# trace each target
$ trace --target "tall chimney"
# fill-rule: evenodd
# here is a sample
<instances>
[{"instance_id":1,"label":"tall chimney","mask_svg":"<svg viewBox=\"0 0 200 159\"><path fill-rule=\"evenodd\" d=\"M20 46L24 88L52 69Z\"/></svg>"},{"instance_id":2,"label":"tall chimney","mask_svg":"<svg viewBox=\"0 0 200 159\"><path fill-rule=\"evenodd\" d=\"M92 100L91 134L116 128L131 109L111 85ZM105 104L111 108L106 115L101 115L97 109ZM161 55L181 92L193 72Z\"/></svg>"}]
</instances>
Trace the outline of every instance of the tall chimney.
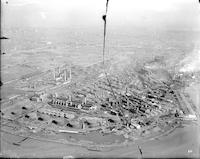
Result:
<instances>
[{"instance_id":1,"label":"tall chimney","mask_svg":"<svg viewBox=\"0 0 200 159\"><path fill-rule=\"evenodd\" d=\"M54 70L54 80L56 80L56 67Z\"/></svg>"},{"instance_id":2,"label":"tall chimney","mask_svg":"<svg viewBox=\"0 0 200 159\"><path fill-rule=\"evenodd\" d=\"M64 73L64 81L67 81L67 72L65 68Z\"/></svg>"},{"instance_id":3,"label":"tall chimney","mask_svg":"<svg viewBox=\"0 0 200 159\"><path fill-rule=\"evenodd\" d=\"M71 83L71 65L70 67L70 72L69 79Z\"/></svg>"},{"instance_id":4,"label":"tall chimney","mask_svg":"<svg viewBox=\"0 0 200 159\"><path fill-rule=\"evenodd\" d=\"M60 67L58 67L58 73L60 76Z\"/></svg>"}]
</instances>

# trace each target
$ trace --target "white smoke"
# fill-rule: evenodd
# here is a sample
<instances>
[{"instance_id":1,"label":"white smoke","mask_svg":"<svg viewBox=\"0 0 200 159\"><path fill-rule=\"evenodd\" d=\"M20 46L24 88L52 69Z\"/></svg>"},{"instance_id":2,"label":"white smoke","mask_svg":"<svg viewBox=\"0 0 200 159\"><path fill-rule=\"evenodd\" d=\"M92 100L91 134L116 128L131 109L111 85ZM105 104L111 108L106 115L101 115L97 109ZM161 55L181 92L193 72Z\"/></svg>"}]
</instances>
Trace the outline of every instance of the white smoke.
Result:
<instances>
[{"instance_id":1,"label":"white smoke","mask_svg":"<svg viewBox=\"0 0 200 159\"><path fill-rule=\"evenodd\" d=\"M200 71L200 47L196 48L193 52L194 53L192 53L186 57L182 62L181 60L181 65L183 65L183 67L181 67L179 71L182 72L196 72Z\"/></svg>"}]
</instances>

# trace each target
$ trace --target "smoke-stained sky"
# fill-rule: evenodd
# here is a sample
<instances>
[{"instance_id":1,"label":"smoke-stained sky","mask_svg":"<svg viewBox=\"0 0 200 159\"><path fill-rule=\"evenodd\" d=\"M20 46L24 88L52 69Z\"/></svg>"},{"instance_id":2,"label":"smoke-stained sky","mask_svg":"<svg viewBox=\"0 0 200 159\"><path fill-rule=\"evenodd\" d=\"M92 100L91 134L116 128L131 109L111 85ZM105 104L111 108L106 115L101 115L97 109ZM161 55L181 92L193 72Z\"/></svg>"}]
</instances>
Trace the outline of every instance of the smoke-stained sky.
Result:
<instances>
[{"instance_id":1,"label":"smoke-stained sky","mask_svg":"<svg viewBox=\"0 0 200 159\"><path fill-rule=\"evenodd\" d=\"M83 27L90 27L102 26L102 21L101 16L105 13L105 8L106 0L7 0L8 4L5 3L6 0L4 0L2 6L2 17L3 27L31 27L68 27L72 26ZM132 26L152 27L176 29L196 29L200 28L200 5L198 4L198 0L109 0L108 22L110 27L127 26L134 27Z\"/></svg>"}]
</instances>

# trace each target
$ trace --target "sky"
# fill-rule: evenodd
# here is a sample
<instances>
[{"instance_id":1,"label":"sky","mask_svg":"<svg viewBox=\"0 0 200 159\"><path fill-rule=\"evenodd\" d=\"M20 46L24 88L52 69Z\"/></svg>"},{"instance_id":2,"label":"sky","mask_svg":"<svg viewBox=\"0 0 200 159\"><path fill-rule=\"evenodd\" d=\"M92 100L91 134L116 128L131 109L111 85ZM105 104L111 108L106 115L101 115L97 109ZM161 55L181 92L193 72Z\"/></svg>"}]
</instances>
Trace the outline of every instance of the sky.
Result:
<instances>
[{"instance_id":1,"label":"sky","mask_svg":"<svg viewBox=\"0 0 200 159\"><path fill-rule=\"evenodd\" d=\"M2 8L2 17L3 27L12 27L16 26L23 27L68 27L72 26L83 27L93 27L102 26L102 21L101 17L105 12L105 8L106 0L1 0L3 1ZM135 26L142 27L140 26L153 27L167 28L178 29L196 29L200 28L200 5L198 4L198 0L109 0L108 16L107 18L108 22L111 27L125 26L129 26L131 27ZM8 1L8 4L4 3Z\"/></svg>"}]
</instances>

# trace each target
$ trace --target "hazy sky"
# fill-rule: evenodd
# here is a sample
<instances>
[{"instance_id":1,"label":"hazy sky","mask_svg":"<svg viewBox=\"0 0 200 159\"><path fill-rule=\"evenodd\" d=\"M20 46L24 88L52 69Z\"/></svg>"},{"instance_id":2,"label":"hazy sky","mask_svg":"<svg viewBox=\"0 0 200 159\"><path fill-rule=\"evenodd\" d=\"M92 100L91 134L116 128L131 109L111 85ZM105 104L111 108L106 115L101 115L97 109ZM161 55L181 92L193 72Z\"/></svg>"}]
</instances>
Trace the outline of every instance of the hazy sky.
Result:
<instances>
[{"instance_id":1,"label":"hazy sky","mask_svg":"<svg viewBox=\"0 0 200 159\"><path fill-rule=\"evenodd\" d=\"M5 3L6 0L3 0L3 27L12 26L54 27L61 27L76 26L81 27L98 26L102 26L103 22L101 18L105 11L106 0L7 0L8 4ZM109 0L108 22L110 26L116 27L119 26L140 26L168 28L181 29L196 29L200 28L200 5L198 4L198 0Z\"/></svg>"}]
</instances>

